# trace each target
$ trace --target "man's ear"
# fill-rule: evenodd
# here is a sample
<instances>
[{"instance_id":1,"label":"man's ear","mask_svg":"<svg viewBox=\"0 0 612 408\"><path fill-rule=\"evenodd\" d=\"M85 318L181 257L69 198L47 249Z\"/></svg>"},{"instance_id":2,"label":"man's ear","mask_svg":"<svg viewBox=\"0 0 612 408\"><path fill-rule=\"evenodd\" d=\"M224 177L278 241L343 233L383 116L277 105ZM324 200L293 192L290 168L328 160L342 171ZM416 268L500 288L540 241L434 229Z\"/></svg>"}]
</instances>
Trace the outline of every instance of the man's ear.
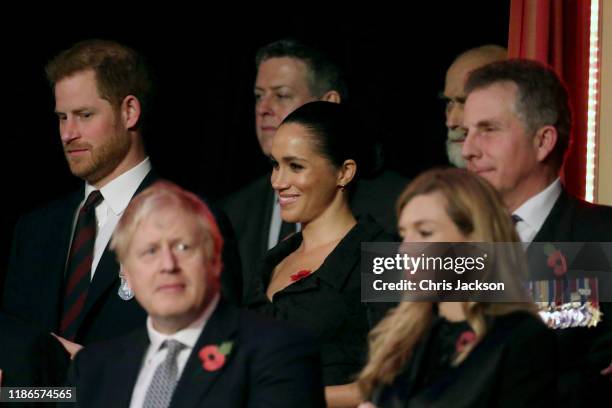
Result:
<instances>
[{"instance_id":1,"label":"man's ear","mask_svg":"<svg viewBox=\"0 0 612 408\"><path fill-rule=\"evenodd\" d=\"M121 118L125 127L128 129L133 129L139 122L141 115L141 105L139 101L134 95L129 95L124 98L120 108L121 112Z\"/></svg>"},{"instance_id":2,"label":"man's ear","mask_svg":"<svg viewBox=\"0 0 612 408\"><path fill-rule=\"evenodd\" d=\"M336 91L335 90L331 90L327 92L319 99L322 101L337 103L341 103L341 98L340 94Z\"/></svg>"},{"instance_id":3,"label":"man's ear","mask_svg":"<svg viewBox=\"0 0 612 408\"><path fill-rule=\"evenodd\" d=\"M223 263L221 255L219 255L209 262L210 268L211 266L212 271L211 271L216 278L219 278L223 268Z\"/></svg>"},{"instance_id":4,"label":"man's ear","mask_svg":"<svg viewBox=\"0 0 612 408\"><path fill-rule=\"evenodd\" d=\"M344 188L352 181L355 176L357 170L357 166L355 161L351 159L347 159L349 160L345 160L340 169L337 183L338 187Z\"/></svg>"},{"instance_id":5,"label":"man's ear","mask_svg":"<svg viewBox=\"0 0 612 408\"><path fill-rule=\"evenodd\" d=\"M551 154L554 150L558 140L558 135L557 131L555 127L551 125L547 125L542 127L536 131L534 138L534 147L536 150L536 156L538 161L542 162L549 158Z\"/></svg>"}]
</instances>

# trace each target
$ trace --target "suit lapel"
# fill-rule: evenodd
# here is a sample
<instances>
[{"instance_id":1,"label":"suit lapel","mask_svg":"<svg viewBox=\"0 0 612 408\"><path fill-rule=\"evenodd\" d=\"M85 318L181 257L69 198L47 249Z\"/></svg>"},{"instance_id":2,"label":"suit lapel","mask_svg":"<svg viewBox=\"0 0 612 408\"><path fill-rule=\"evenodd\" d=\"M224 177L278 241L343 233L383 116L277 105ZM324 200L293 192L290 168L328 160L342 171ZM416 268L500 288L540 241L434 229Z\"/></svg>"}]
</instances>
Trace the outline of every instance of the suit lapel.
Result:
<instances>
[{"instance_id":1,"label":"suit lapel","mask_svg":"<svg viewBox=\"0 0 612 408\"><path fill-rule=\"evenodd\" d=\"M252 262L252 265L247 265L244 269L250 271L250 275L258 272L261 260L268 250L269 235L275 199L275 195L269 182L269 176L267 176L264 183L262 184L261 193L258 197L252 197L252 201L249 204L249 216L251 227L244 230L249 236L242 239L243 244L241 248L249 253L242 262ZM247 287L253 276L245 276Z\"/></svg>"},{"instance_id":2,"label":"suit lapel","mask_svg":"<svg viewBox=\"0 0 612 408\"><path fill-rule=\"evenodd\" d=\"M114 252L110 250L108 243L95 271L94 277L91 283L85 304L83 314L85 320L93 306L103 294L110 290L113 285L119 282L119 265L116 259ZM134 195L136 195L148 187L159 178L152 169L143 180Z\"/></svg>"},{"instance_id":3,"label":"suit lapel","mask_svg":"<svg viewBox=\"0 0 612 408\"><path fill-rule=\"evenodd\" d=\"M548 243L568 241L572 239L572 224L573 214L571 197L563 190L541 228L537 233L532 242L550 242ZM529 245L527 251L527 256L529 275L531 280L546 279L550 279L550 270L547 266L547 260L548 256L544 253L541 246Z\"/></svg>"},{"instance_id":4,"label":"suit lapel","mask_svg":"<svg viewBox=\"0 0 612 408\"><path fill-rule=\"evenodd\" d=\"M72 230L74 218L78 206L84 196L83 187L76 192L69 196L59 212L52 220L53 224L51 231L54 231L55 239L49 241L49 256L46 258L50 260L48 267L40 277L40 287L45 289L41 291L41 296L40 303L47 306L39 309L44 310L45 315L42 319L47 323L45 327L52 327L54 331L59 329L59 325L63 296L63 285L67 258L72 237Z\"/></svg>"},{"instance_id":5,"label":"suit lapel","mask_svg":"<svg viewBox=\"0 0 612 408\"><path fill-rule=\"evenodd\" d=\"M113 406L129 406L132 394L149 342L148 336L145 329L141 329L125 339L125 347L122 354L117 356L111 363L114 366L109 370L110 376L108 381L109 387L108 399Z\"/></svg>"},{"instance_id":6,"label":"suit lapel","mask_svg":"<svg viewBox=\"0 0 612 408\"><path fill-rule=\"evenodd\" d=\"M532 242L556 242L569 241L572 234L572 228L573 210L572 199L564 189L562 191L553 208L540 229L537 233Z\"/></svg>"},{"instance_id":7,"label":"suit lapel","mask_svg":"<svg viewBox=\"0 0 612 408\"><path fill-rule=\"evenodd\" d=\"M251 201L248 205L247 224L251 224L249 228L245 228L243 231L249 235L249 241L251 244L247 247L250 255L249 259L258 260L262 258L262 254L265 254L268 250L269 235L275 199L275 194L269 182L271 176L267 175L261 180L261 184L258 188L256 195L250 197Z\"/></svg>"},{"instance_id":8,"label":"suit lapel","mask_svg":"<svg viewBox=\"0 0 612 408\"><path fill-rule=\"evenodd\" d=\"M207 323L190 356L176 388L171 403L171 408L185 407L196 407L210 388L222 374L226 366L231 363L235 350L239 345L234 342L232 351L226 357L224 365L216 371L208 371L204 369L198 354L201 349L208 345L220 345L225 342L232 341L239 327L239 320L240 314L239 310L229 305L221 299L215 311Z\"/></svg>"}]
</instances>

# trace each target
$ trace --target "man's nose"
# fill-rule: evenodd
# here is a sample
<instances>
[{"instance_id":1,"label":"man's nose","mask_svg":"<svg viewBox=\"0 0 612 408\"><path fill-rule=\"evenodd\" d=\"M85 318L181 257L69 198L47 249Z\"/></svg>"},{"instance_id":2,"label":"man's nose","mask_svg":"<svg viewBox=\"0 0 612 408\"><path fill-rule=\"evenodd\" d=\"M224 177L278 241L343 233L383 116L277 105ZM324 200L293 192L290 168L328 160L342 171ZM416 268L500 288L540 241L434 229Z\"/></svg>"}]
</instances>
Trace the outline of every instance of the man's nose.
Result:
<instances>
[{"instance_id":1,"label":"man's nose","mask_svg":"<svg viewBox=\"0 0 612 408\"><path fill-rule=\"evenodd\" d=\"M462 126L463 116L463 104L456 102L451 102L451 104L448 108L446 112L446 126L451 129L455 129Z\"/></svg>"},{"instance_id":2,"label":"man's nose","mask_svg":"<svg viewBox=\"0 0 612 408\"><path fill-rule=\"evenodd\" d=\"M175 271L178 267L178 262L175 254L170 246L167 246L160 249L160 260L161 268L163 272L171 272Z\"/></svg>"},{"instance_id":3,"label":"man's nose","mask_svg":"<svg viewBox=\"0 0 612 408\"><path fill-rule=\"evenodd\" d=\"M477 145L476 141L476 137L474 133L468 130L465 137L462 148L462 156L464 160L468 161L478 155L480 151Z\"/></svg>"},{"instance_id":4,"label":"man's nose","mask_svg":"<svg viewBox=\"0 0 612 408\"><path fill-rule=\"evenodd\" d=\"M77 138L78 138L78 129L75 122L73 118L66 118L60 121L60 134L62 142L65 144Z\"/></svg>"},{"instance_id":5,"label":"man's nose","mask_svg":"<svg viewBox=\"0 0 612 408\"><path fill-rule=\"evenodd\" d=\"M267 95L262 95L259 99L256 104L256 112L258 115L271 114L273 113L273 108L272 104L271 97Z\"/></svg>"}]
</instances>

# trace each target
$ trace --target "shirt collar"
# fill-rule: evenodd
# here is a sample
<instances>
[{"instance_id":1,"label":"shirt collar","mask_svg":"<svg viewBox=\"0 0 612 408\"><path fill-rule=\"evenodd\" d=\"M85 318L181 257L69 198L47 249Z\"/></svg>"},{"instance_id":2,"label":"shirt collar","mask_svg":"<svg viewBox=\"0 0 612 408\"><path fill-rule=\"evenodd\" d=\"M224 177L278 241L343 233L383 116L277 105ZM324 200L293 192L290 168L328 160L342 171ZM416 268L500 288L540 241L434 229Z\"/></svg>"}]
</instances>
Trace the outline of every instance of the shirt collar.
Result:
<instances>
[{"instance_id":1,"label":"shirt collar","mask_svg":"<svg viewBox=\"0 0 612 408\"><path fill-rule=\"evenodd\" d=\"M535 232L539 231L549 214L562 191L561 183L559 178L556 178L550 185L540 192L523 203L514 213L520 217L522 221L531 227Z\"/></svg>"},{"instance_id":2,"label":"shirt collar","mask_svg":"<svg viewBox=\"0 0 612 408\"><path fill-rule=\"evenodd\" d=\"M114 214L117 216L121 215L128 205L134 194L148 173L151 169L151 164L148 156L140 163L111 181L104 186L100 190L105 202ZM88 183L85 184L85 198L93 191L97 189Z\"/></svg>"},{"instance_id":3,"label":"shirt collar","mask_svg":"<svg viewBox=\"0 0 612 408\"><path fill-rule=\"evenodd\" d=\"M159 332L153 327L151 317L147 317L146 325L149 338L152 348L155 352L159 350L164 341L171 339L177 340L189 348L193 348L195 345L207 322L214 311L215 310L220 298L218 293L212 300L199 317L188 326L170 335Z\"/></svg>"}]
</instances>

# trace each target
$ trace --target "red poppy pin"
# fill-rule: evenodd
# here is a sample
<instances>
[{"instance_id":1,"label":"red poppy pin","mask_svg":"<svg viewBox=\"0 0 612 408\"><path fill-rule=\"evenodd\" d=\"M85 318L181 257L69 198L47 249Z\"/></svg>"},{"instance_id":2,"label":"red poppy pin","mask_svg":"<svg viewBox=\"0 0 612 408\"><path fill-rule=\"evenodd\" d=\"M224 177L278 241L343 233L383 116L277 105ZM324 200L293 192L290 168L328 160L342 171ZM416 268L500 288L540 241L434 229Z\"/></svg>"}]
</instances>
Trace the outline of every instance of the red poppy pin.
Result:
<instances>
[{"instance_id":1,"label":"red poppy pin","mask_svg":"<svg viewBox=\"0 0 612 408\"><path fill-rule=\"evenodd\" d=\"M470 330L465 330L467 331L462 332L458 339L456 343L456 351L458 354L464 351L465 347L475 341L476 337L475 333L474 332Z\"/></svg>"},{"instance_id":2,"label":"red poppy pin","mask_svg":"<svg viewBox=\"0 0 612 408\"><path fill-rule=\"evenodd\" d=\"M301 270L294 274L290 275L290 278L292 282L295 282L304 278L310 275L312 272L311 270L303 269L305 270Z\"/></svg>"},{"instance_id":3,"label":"red poppy pin","mask_svg":"<svg viewBox=\"0 0 612 408\"><path fill-rule=\"evenodd\" d=\"M198 355L202 363L204 369L209 372L216 371L223 367L226 361L226 357L230 354L233 347L233 342L228 341L218 345L207 345L200 349Z\"/></svg>"},{"instance_id":4,"label":"red poppy pin","mask_svg":"<svg viewBox=\"0 0 612 408\"><path fill-rule=\"evenodd\" d=\"M547 263L548 267L553 268L553 272L556 277L560 277L564 276L567 271L567 261L565 256L560 250L555 248L552 244L548 244L544 246L544 251L546 255L548 255Z\"/></svg>"}]
</instances>

